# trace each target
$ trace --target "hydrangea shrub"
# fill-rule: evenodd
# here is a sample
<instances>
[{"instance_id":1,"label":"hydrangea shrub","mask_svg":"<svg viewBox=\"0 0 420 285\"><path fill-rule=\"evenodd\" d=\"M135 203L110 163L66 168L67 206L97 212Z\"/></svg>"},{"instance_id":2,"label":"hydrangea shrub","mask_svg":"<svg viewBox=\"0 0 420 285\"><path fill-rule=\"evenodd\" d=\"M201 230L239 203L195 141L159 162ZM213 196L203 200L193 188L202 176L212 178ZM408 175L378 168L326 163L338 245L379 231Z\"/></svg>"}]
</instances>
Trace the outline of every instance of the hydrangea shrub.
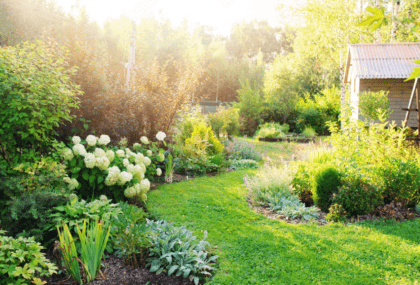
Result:
<instances>
[{"instance_id":1,"label":"hydrangea shrub","mask_svg":"<svg viewBox=\"0 0 420 285\"><path fill-rule=\"evenodd\" d=\"M136 197L144 203L147 199L146 193L150 190L150 183L149 179L155 175L161 176L162 172L161 169L156 167L157 164L164 161L163 150L158 148L156 142L150 142L147 137L142 136L140 140L142 144L135 143L132 150L123 144L114 147L108 146L111 140L108 135L101 135L99 138L93 135L88 135L84 141L79 136L74 136L69 147L63 150L62 155L67 167L68 177L64 177L64 181L68 183L71 189L75 189L80 196L85 199L93 197L98 197L102 194L112 195L116 201L121 201L125 197L129 199ZM165 145L164 141L166 134L160 131L155 137Z\"/></svg>"}]
</instances>

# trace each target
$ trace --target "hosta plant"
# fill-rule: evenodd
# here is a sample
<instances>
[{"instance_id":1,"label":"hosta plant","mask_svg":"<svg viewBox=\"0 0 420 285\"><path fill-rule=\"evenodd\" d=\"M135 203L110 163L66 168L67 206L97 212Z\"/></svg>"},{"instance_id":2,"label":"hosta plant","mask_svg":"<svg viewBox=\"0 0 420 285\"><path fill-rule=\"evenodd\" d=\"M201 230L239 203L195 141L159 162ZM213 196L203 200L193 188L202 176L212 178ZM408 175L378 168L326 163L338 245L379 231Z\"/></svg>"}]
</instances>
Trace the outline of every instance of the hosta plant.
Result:
<instances>
[{"instance_id":1,"label":"hosta plant","mask_svg":"<svg viewBox=\"0 0 420 285\"><path fill-rule=\"evenodd\" d=\"M164 221L153 221L147 220L147 224L152 232L151 237L153 246L150 251L148 262L146 266L150 266L150 271L159 274L166 269L169 275L175 274L177 276L189 277L197 285L199 282L199 275L211 275L210 271L215 270L209 263L216 260L219 256L209 256L205 249L208 244L205 240L207 233L205 231L204 239L200 241L189 231L184 227L176 227Z\"/></svg>"},{"instance_id":2,"label":"hosta plant","mask_svg":"<svg viewBox=\"0 0 420 285\"><path fill-rule=\"evenodd\" d=\"M49 276L57 272L57 266L49 262L41 252L42 246L34 241L34 238L26 238L20 237L16 239L2 235L6 232L1 230L0 231L0 284L34 284L39 285L46 284L36 277L36 272L40 273L41 276Z\"/></svg>"},{"instance_id":3,"label":"hosta plant","mask_svg":"<svg viewBox=\"0 0 420 285\"><path fill-rule=\"evenodd\" d=\"M128 148L123 143L113 147L107 147L111 139L106 135L101 135L99 138L89 134L84 141L78 136L73 137L69 148L65 148L62 152L63 158L66 162L69 177L64 178L72 189L77 189L79 195L85 199L103 194L112 194L116 201L122 201L123 197L130 198L136 197L141 201L145 202L148 199L146 194L150 188L150 181L144 176L149 175L160 174L156 167L155 161L164 162L163 150L157 150L156 146L152 142L152 148L147 150L141 145L137 143L133 145L135 152ZM157 139L163 141L166 136L162 131L157 134ZM145 145L151 144L146 137L141 137L140 141Z\"/></svg>"}]
</instances>

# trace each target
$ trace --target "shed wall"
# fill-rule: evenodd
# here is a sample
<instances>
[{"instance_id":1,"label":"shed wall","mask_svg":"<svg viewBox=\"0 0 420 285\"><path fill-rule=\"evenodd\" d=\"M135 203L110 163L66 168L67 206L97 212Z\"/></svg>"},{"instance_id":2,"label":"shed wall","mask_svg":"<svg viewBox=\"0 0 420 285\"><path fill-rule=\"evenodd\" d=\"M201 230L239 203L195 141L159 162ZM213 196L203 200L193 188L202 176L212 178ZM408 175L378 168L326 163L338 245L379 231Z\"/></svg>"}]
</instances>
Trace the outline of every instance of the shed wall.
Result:
<instances>
[{"instance_id":1,"label":"shed wall","mask_svg":"<svg viewBox=\"0 0 420 285\"><path fill-rule=\"evenodd\" d=\"M403 108L407 108L414 83L413 79L412 81L404 82L404 79L360 79L360 85L359 92L367 91L378 92L382 90L389 92L388 96L390 103L390 109L394 111L392 113L390 116L389 121L395 121L396 125L400 125L405 118L406 112L401 110ZM417 114L415 111L411 111L408 126L417 128ZM416 108L415 97L412 108ZM359 119L364 119L361 115L359 110Z\"/></svg>"}]
</instances>

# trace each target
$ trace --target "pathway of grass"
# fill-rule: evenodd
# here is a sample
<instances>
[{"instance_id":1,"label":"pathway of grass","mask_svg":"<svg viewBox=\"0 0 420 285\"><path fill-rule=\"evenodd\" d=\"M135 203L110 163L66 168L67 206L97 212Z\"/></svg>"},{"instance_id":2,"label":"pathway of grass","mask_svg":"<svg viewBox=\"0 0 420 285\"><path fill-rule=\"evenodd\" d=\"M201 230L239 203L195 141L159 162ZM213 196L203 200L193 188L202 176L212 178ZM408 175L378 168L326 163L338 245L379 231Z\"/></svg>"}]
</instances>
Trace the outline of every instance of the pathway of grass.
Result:
<instances>
[{"instance_id":1,"label":"pathway of grass","mask_svg":"<svg viewBox=\"0 0 420 285\"><path fill-rule=\"evenodd\" d=\"M219 255L218 268L210 284L388 284L419 284L420 276L420 250L419 219L403 223L369 223L347 226L336 224L324 226L306 225L293 225L280 221L268 219L253 212L247 205L242 177L253 172L248 170L227 173L214 177L205 177L170 185L164 185L148 194L148 209L157 217L174 223L179 226L184 225L202 238L204 229L208 231L208 240L212 246L212 253Z\"/></svg>"}]
</instances>

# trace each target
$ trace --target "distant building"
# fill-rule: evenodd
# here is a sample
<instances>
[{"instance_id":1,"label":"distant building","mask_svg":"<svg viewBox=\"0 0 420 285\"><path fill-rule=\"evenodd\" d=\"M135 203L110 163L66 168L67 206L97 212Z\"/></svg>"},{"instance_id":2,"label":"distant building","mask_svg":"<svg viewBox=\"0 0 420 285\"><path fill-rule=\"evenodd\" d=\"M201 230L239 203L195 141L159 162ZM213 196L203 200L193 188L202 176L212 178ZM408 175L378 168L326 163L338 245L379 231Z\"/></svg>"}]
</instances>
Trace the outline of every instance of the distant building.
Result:
<instances>
[{"instance_id":1,"label":"distant building","mask_svg":"<svg viewBox=\"0 0 420 285\"><path fill-rule=\"evenodd\" d=\"M353 118L363 119L358 108L359 97L359 93L365 91L389 91L388 96L390 103L390 109L393 111L389 119L399 125L404 121L407 111L402 109L407 109L412 92L414 92L414 100L411 110L418 109L418 102L416 105L416 94L419 101L420 84L415 84L417 85L413 91L414 80L404 82L410 75L415 67L420 67L412 61L420 59L420 43L375 43L373 44L355 44L349 45L349 47L345 71L344 83L349 84L350 103L353 108ZM417 116L417 112L411 112L408 122L409 127L418 127Z\"/></svg>"}]
</instances>

